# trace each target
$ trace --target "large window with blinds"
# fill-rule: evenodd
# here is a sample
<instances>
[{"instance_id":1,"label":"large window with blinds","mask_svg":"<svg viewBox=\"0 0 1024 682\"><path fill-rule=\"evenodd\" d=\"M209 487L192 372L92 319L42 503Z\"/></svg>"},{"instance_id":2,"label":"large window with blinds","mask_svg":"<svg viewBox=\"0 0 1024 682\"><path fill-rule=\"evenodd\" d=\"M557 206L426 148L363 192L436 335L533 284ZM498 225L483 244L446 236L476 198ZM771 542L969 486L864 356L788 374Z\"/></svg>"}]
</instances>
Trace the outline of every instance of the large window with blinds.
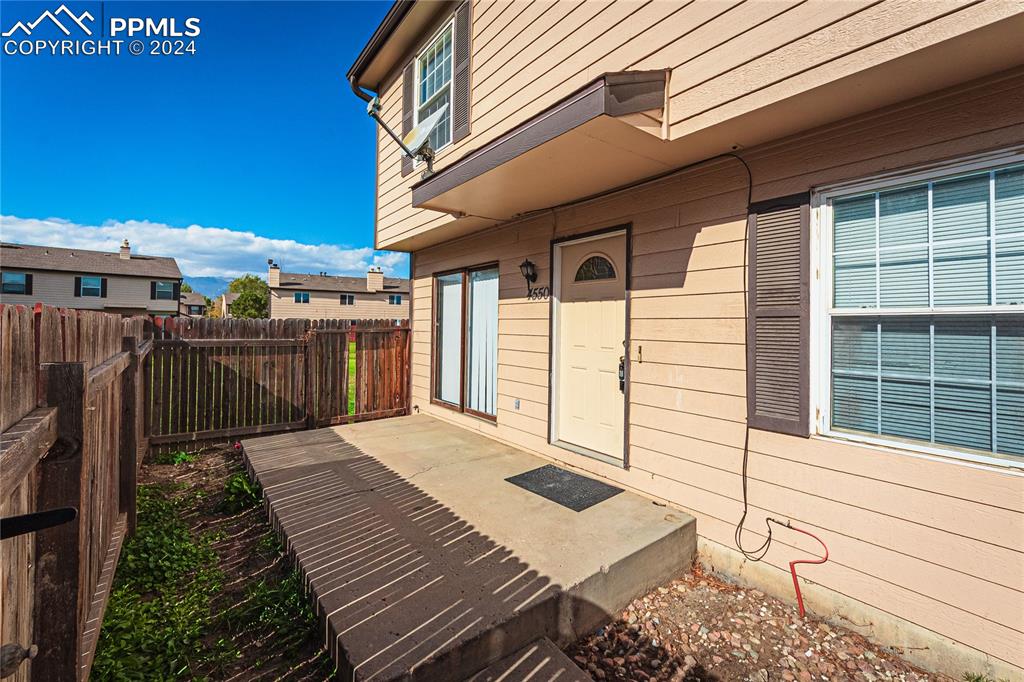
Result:
<instances>
[{"instance_id":1,"label":"large window with blinds","mask_svg":"<svg viewBox=\"0 0 1024 682\"><path fill-rule=\"evenodd\" d=\"M831 274L824 330L829 370L824 391L829 430L944 450L961 449L982 454L1024 455L1024 165L1010 165L916 179L912 182L826 197L823 263Z\"/></svg>"},{"instance_id":2,"label":"large window with blinds","mask_svg":"<svg viewBox=\"0 0 1024 682\"><path fill-rule=\"evenodd\" d=\"M436 275L434 279L434 333L433 402L447 407L493 420L496 413L497 389L498 291L499 278L497 266L489 265Z\"/></svg>"}]
</instances>

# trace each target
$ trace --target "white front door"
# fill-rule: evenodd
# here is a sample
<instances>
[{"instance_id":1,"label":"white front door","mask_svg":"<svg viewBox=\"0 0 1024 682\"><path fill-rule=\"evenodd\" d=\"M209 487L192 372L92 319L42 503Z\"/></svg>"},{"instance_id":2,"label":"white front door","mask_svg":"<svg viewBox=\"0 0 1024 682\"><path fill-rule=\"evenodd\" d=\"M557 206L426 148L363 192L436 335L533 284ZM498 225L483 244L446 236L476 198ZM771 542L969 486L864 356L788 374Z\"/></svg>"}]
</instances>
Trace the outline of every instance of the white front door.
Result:
<instances>
[{"instance_id":1,"label":"white front door","mask_svg":"<svg viewBox=\"0 0 1024 682\"><path fill-rule=\"evenodd\" d=\"M557 336L555 440L621 460L623 456L624 428L624 396L619 383L619 366L624 353L625 330L626 244L624 233L613 236L564 244L559 247L560 269L557 297Z\"/></svg>"}]
</instances>

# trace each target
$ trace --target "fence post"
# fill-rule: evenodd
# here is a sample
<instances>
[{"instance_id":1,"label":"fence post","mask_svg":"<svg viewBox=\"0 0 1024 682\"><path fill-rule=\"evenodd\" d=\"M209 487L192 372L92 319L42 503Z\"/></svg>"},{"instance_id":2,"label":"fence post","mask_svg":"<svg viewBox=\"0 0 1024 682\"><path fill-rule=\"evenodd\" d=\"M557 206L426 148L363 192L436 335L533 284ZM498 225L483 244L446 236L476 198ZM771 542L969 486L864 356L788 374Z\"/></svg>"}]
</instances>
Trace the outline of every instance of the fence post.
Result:
<instances>
[{"instance_id":1,"label":"fence post","mask_svg":"<svg viewBox=\"0 0 1024 682\"><path fill-rule=\"evenodd\" d=\"M317 355L316 350L316 340L317 336L315 330L310 329L306 335L305 356L305 396L306 428L312 429L316 427L317 417L315 413L314 388L314 359Z\"/></svg>"},{"instance_id":2,"label":"fence post","mask_svg":"<svg viewBox=\"0 0 1024 682\"><path fill-rule=\"evenodd\" d=\"M127 516L127 534L130 538L136 534L136 496L138 444L137 439L138 429L137 390L138 373L140 369L138 340L132 336L124 336L122 342L122 350L130 353L130 361L121 378L121 415L119 441L119 511Z\"/></svg>"},{"instance_id":3,"label":"fence post","mask_svg":"<svg viewBox=\"0 0 1024 682\"><path fill-rule=\"evenodd\" d=\"M82 548L81 513L74 521L36 533L35 606L35 642L40 647L32 668L34 680L78 680L80 675L81 627L84 620L85 601L81 595L85 564ZM57 407L57 438L52 448L40 463L37 493L37 510L65 507L81 508L86 375L84 363L43 363L40 368L41 387L48 405Z\"/></svg>"}]
</instances>

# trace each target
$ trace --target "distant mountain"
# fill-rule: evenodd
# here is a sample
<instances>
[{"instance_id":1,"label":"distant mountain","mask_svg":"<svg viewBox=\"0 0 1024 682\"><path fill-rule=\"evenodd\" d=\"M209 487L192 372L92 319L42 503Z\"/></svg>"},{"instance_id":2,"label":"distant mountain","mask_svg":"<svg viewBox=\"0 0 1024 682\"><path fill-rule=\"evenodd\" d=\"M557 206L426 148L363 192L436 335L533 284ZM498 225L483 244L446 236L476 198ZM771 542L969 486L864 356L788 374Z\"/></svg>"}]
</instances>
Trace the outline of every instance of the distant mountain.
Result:
<instances>
[{"instance_id":1,"label":"distant mountain","mask_svg":"<svg viewBox=\"0 0 1024 682\"><path fill-rule=\"evenodd\" d=\"M190 285L194 291L198 292L212 299L225 291L232 278L210 277L197 277L185 276L184 281Z\"/></svg>"}]
</instances>

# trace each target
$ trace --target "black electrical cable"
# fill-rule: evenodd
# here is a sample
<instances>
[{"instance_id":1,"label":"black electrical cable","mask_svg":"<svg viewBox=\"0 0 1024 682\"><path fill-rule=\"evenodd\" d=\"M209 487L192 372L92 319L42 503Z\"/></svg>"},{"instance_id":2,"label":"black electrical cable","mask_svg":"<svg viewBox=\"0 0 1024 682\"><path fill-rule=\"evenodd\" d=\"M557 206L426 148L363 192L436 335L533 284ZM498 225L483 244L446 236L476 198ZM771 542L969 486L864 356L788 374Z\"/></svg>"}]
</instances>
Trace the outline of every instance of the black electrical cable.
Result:
<instances>
[{"instance_id":1,"label":"black electrical cable","mask_svg":"<svg viewBox=\"0 0 1024 682\"><path fill-rule=\"evenodd\" d=\"M772 541L772 528L769 518L765 521L767 532L764 542L754 549L747 549L743 547L742 537L745 521L749 512L748 487L749 437L750 433L749 424L745 424L745 429L741 474L741 481L743 508L742 514L735 528L734 535L734 541L737 548L746 559L755 562L760 561L766 556ZM748 177L748 194L747 199L748 217L752 198L752 192L753 182L751 169L744 159L734 153L728 153L723 156L732 156L741 162L747 171ZM747 260L749 249L749 217L744 228L743 251L743 272L746 273L748 265ZM749 321L748 297L744 296L743 302L744 308L744 330L746 339Z\"/></svg>"}]
</instances>

